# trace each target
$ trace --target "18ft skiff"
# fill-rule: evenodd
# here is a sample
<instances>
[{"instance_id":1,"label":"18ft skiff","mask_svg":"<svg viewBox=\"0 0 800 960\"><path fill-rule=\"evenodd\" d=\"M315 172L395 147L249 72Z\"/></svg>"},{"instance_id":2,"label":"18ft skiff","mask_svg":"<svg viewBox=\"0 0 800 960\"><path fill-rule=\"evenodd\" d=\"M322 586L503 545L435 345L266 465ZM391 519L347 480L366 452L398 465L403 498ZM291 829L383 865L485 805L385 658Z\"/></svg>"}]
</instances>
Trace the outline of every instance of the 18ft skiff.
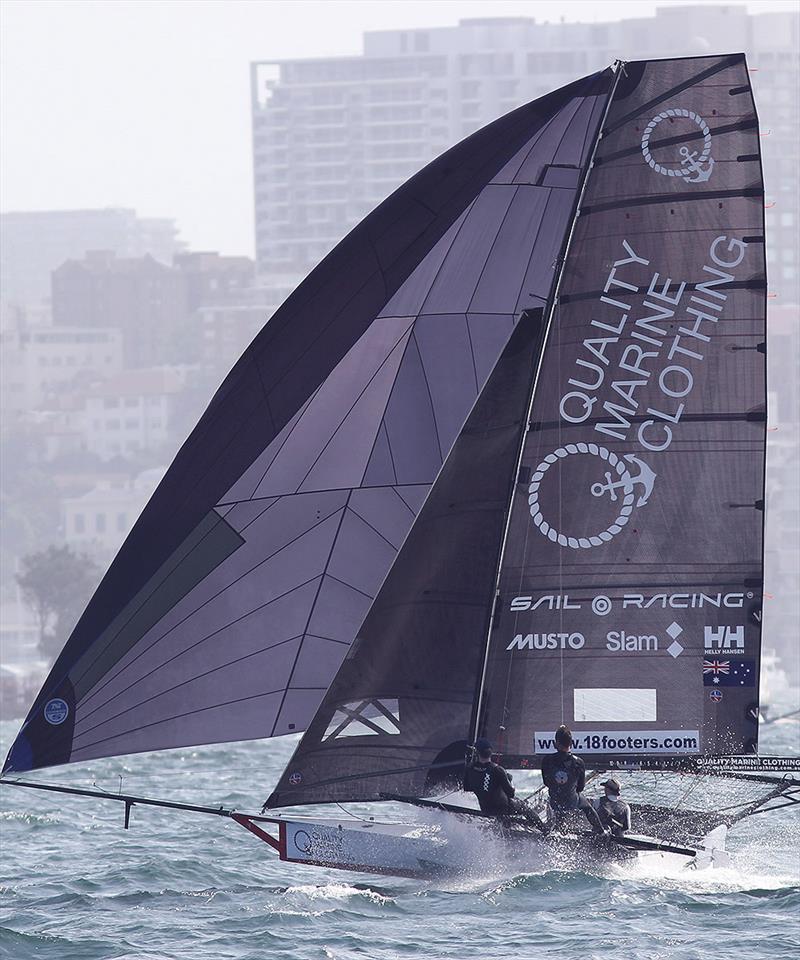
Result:
<instances>
[{"instance_id":1,"label":"18ft skiff","mask_svg":"<svg viewBox=\"0 0 800 960\"><path fill-rule=\"evenodd\" d=\"M757 119L744 55L621 63L541 98L491 123L429 164L362 221L293 293L231 371L136 524L61 653L8 755L3 783L36 768L151 750L306 731L265 808L450 795L460 780L467 746L479 735L492 738L508 768L536 769L558 723L568 722L590 768L628 770L638 838L604 847L709 862L727 827L747 815L796 801L799 781L774 769L794 762L758 758L766 411L766 287L763 189ZM455 855L434 825L254 815L88 791L132 804L156 803L231 817L293 861L414 876L452 867ZM515 821L481 826L475 812L456 804L439 810L526 850L551 844ZM605 856L597 841L574 833L564 840L590 856ZM723 782L727 802L707 800Z\"/></svg>"}]
</instances>

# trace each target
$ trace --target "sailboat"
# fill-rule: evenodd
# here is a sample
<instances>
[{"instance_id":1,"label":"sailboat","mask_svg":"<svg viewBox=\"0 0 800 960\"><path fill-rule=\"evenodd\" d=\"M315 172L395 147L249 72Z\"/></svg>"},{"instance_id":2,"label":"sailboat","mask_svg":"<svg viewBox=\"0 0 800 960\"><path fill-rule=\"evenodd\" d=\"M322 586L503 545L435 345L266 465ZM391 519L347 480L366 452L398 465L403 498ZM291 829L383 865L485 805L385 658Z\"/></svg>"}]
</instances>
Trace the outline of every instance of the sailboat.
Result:
<instances>
[{"instance_id":1,"label":"sailboat","mask_svg":"<svg viewBox=\"0 0 800 960\"><path fill-rule=\"evenodd\" d=\"M467 823L512 849L547 857L560 843L587 860L610 855L674 857L685 863L721 862L726 829L748 815L799 802L796 760L758 755L766 410L766 286L763 193L758 123L744 55L620 62L500 117L430 163L365 218L289 297L233 368L151 499L63 649L8 754L2 783L123 801L126 827L133 805L156 805L233 818L291 862L416 877L458 867L459 855L436 823ZM103 757L306 731L260 814L21 780L25 771ZM562 721L574 729L576 751L593 771L616 770L633 802L635 836L600 841L576 828L548 838L517 818L484 819L457 794L471 743L488 736L508 769L536 770ZM416 819L391 822L284 814L285 807L356 801L405 804Z\"/></svg>"}]
</instances>

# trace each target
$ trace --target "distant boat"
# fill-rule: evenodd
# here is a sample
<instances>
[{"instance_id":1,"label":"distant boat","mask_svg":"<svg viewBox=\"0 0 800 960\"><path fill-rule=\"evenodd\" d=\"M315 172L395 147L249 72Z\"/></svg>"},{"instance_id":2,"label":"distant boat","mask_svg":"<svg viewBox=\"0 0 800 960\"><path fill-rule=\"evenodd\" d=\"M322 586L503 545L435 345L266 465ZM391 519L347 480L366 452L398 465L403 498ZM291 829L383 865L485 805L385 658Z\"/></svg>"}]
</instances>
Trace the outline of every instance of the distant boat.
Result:
<instances>
[{"instance_id":1,"label":"distant boat","mask_svg":"<svg viewBox=\"0 0 800 960\"><path fill-rule=\"evenodd\" d=\"M566 844L579 858L664 857L692 863L724 862L724 831L746 815L797 801L800 779L775 774L798 761L758 757L766 408L766 288L763 189L757 119L744 55L622 63L566 86L491 123L432 162L364 219L294 292L237 363L152 497L55 664L6 760L3 782L107 798L132 805L153 804L231 817L295 862L416 877L458 868L461 855L430 820L385 822L265 814L266 809L357 801L391 801L435 809L443 824L465 819L543 864ZM306 731L261 815L8 779L31 769L122 754ZM618 771L633 802L636 836L599 840L574 829L546 837L519 818L486 818L448 797L457 789L476 736L490 737L507 768L537 769L560 722L568 722L589 768Z\"/></svg>"}]
</instances>

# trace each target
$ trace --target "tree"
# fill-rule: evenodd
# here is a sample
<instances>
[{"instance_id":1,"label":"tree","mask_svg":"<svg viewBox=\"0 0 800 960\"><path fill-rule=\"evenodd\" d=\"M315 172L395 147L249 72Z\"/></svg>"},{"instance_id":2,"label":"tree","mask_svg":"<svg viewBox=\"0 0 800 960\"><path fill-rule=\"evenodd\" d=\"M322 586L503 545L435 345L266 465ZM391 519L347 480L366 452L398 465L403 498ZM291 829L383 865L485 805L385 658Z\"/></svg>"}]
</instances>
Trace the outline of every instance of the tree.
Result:
<instances>
[{"instance_id":1,"label":"tree","mask_svg":"<svg viewBox=\"0 0 800 960\"><path fill-rule=\"evenodd\" d=\"M55 658L81 613L99 578L100 570L91 558L84 554L78 554L66 546L51 545L46 550L24 556L20 562L20 573L15 576L26 603L35 614L39 628L39 649L43 657L51 660Z\"/></svg>"}]
</instances>

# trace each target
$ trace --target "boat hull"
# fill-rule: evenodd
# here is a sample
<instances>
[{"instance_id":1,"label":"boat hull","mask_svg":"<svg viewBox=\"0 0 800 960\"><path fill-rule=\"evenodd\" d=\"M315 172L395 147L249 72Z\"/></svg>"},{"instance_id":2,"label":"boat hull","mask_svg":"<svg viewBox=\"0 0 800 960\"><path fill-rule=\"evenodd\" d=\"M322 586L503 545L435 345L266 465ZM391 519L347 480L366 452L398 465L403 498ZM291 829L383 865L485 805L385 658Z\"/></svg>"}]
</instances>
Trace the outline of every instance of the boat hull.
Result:
<instances>
[{"instance_id":1,"label":"boat hull","mask_svg":"<svg viewBox=\"0 0 800 960\"><path fill-rule=\"evenodd\" d=\"M682 868L694 863L694 851L678 854L669 851L629 849L605 838L578 834L552 834L545 837L533 829L505 829L494 823L465 824L457 823L441 824L298 818L275 820L279 830L277 847L280 858L286 862L367 873L407 877L428 878L444 875L494 873L508 870L533 871L548 869L584 869L611 863L646 863L656 869Z\"/></svg>"}]
</instances>

